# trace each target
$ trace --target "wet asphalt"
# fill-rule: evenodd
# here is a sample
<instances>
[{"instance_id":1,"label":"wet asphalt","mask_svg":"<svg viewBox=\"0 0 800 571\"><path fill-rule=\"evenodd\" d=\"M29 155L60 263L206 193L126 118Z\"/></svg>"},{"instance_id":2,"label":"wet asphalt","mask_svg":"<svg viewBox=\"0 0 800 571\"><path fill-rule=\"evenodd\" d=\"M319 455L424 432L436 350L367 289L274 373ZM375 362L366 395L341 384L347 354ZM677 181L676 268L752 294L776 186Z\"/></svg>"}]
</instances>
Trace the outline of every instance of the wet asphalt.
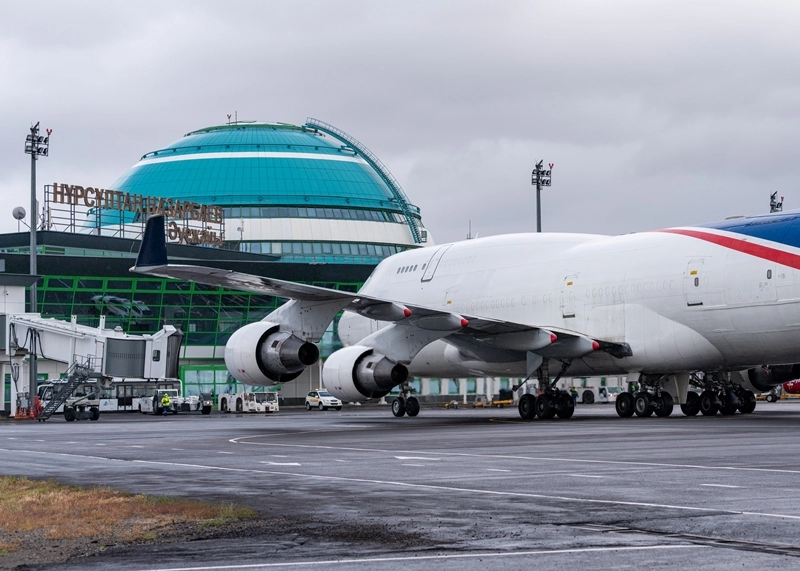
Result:
<instances>
[{"instance_id":1,"label":"wet asphalt","mask_svg":"<svg viewBox=\"0 0 800 571\"><path fill-rule=\"evenodd\" d=\"M131 492L181 496L250 506L277 523L261 533L172 544L112 548L98 555L40 569L202 570L295 568L368 569L601 569L698 567L706 569L798 568L800 558L800 401L760 403L752 415L686 418L677 409L671 418L617 418L612 405L578 405L574 419L522 422L514 409L424 408L418 417L395 419L387 406L347 406L339 413L285 409L274 415L192 414L158 417L127 413L104 414L99 421L67 422L57 416L46 422L0 421L0 474L55 479L72 484L109 486Z\"/></svg>"}]
</instances>

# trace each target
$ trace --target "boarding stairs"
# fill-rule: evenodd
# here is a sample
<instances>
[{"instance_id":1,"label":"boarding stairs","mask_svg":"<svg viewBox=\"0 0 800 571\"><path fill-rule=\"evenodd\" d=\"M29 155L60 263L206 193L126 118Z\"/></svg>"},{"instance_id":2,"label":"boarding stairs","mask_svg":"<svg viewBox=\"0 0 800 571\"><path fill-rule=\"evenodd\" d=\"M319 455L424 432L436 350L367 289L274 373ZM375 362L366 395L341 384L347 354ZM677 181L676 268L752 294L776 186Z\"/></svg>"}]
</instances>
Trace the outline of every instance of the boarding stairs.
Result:
<instances>
[{"instance_id":1,"label":"boarding stairs","mask_svg":"<svg viewBox=\"0 0 800 571\"><path fill-rule=\"evenodd\" d=\"M67 381L59 384L58 391L54 388L52 398L48 401L46 405L36 417L37 421L43 422L50 418L72 395L77 387L88 380L93 371L88 364L75 362L67 372Z\"/></svg>"}]
</instances>

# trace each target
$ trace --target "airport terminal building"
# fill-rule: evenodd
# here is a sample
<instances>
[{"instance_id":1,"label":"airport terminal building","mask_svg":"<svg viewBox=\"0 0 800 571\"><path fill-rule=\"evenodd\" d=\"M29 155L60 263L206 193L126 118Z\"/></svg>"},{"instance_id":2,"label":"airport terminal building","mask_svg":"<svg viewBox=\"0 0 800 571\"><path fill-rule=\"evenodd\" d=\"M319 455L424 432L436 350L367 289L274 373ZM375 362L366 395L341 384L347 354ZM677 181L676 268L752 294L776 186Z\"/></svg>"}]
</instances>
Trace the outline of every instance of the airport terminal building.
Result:
<instances>
[{"instance_id":1,"label":"airport terminal building","mask_svg":"<svg viewBox=\"0 0 800 571\"><path fill-rule=\"evenodd\" d=\"M42 316L68 320L75 314L78 323L97 327L102 314L107 327L119 327L129 333L152 333L169 323L184 331L180 373L186 394L212 391L216 394L236 388L223 363L224 345L234 330L247 323L262 319L282 302L276 298L130 273L147 216L163 212L168 220L170 258L176 263L206 265L352 291L357 290L380 260L404 249L424 247L430 241L419 212L381 161L354 137L326 123L311 119L301 126L278 123L231 123L192 131L175 142L146 154L107 188L59 180L45 186L43 217L37 233L38 309ZM29 273L29 232L0 235L0 262L8 273ZM318 367L312 367L303 377L281 388L285 398L300 397L320 383ZM322 342L322 357L339 347L333 324ZM58 376L67 366L41 364L40 378Z\"/></svg>"}]
</instances>

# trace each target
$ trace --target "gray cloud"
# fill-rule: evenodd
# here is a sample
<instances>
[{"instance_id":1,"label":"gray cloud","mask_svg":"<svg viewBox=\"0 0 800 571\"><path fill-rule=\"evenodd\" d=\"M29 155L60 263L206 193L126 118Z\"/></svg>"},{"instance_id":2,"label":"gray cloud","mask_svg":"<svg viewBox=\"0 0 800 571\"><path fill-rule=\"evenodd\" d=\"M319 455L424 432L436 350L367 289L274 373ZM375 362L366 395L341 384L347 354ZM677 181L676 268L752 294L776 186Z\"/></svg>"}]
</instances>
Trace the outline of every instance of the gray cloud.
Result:
<instances>
[{"instance_id":1,"label":"gray cloud","mask_svg":"<svg viewBox=\"0 0 800 571\"><path fill-rule=\"evenodd\" d=\"M22 153L22 141L32 120L54 128L52 155L40 163L40 178L106 186L144 154L201 127L226 121L226 113L238 112L239 118L301 123L310 115L344 128L377 153L399 179L438 241L463 238L469 220L482 235L535 228L534 193L529 181L532 165L540 158L556 163L553 187L545 191L543 209L545 230L618 233L714 220L731 214L765 212L772 189L786 195L786 207L800 204L796 188L800 82L800 5L786 2L673 2L590 2L231 2L47 2L5 5L0 23L0 67L4 74L0 96L0 191L9 212L0 212L0 232L16 228L9 210L18 202L26 204L29 158Z\"/></svg>"}]
</instances>

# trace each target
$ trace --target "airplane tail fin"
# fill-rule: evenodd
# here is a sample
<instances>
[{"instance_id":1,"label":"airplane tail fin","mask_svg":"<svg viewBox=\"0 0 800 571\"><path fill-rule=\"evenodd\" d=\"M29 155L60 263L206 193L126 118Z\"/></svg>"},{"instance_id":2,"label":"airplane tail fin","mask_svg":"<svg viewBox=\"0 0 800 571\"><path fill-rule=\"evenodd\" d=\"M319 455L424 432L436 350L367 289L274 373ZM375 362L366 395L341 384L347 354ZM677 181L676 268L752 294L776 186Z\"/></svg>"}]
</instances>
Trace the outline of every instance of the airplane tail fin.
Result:
<instances>
[{"instance_id":1,"label":"airplane tail fin","mask_svg":"<svg viewBox=\"0 0 800 571\"><path fill-rule=\"evenodd\" d=\"M165 224L165 219L163 215L152 216L148 219L136 261L135 268L159 266L163 266L168 264L166 245Z\"/></svg>"}]
</instances>

